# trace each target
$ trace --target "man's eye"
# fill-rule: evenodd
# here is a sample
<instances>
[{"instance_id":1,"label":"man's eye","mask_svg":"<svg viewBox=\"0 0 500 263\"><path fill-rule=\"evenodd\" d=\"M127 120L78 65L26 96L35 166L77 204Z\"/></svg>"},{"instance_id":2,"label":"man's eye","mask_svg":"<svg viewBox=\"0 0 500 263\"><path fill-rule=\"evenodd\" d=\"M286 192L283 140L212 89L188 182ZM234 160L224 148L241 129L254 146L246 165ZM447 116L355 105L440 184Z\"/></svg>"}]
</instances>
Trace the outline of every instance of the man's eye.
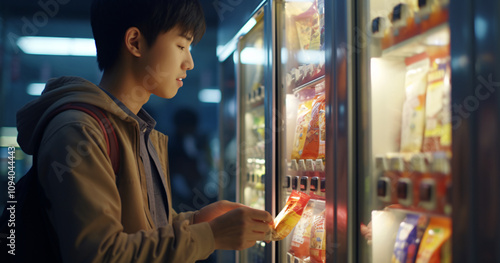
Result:
<instances>
[{"instance_id":1,"label":"man's eye","mask_svg":"<svg viewBox=\"0 0 500 263\"><path fill-rule=\"evenodd\" d=\"M178 46L182 51L186 48L182 46L181 46Z\"/></svg>"}]
</instances>

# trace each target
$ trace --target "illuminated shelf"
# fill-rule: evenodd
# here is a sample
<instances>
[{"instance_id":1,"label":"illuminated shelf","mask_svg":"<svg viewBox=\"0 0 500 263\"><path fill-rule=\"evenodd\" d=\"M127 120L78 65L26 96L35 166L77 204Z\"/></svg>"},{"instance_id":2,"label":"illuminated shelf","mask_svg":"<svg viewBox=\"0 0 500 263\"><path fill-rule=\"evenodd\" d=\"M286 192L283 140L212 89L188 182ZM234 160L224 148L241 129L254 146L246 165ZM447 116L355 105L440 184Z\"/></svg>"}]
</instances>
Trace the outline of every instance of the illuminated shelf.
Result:
<instances>
[{"instance_id":1,"label":"illuminated shelf","mask_svg":"<svg viewBox=\"0 0 500 263\"><path fill-rule=\"evenodd\" d=\"M433 28L432 28L425 32L408 39L386 49L382 50L382 57L409 57L426 51L426 48L432 46L445 46L449 44L449 38L450 36L448 23L445 23Z\"/></svg>"}]
</instances>

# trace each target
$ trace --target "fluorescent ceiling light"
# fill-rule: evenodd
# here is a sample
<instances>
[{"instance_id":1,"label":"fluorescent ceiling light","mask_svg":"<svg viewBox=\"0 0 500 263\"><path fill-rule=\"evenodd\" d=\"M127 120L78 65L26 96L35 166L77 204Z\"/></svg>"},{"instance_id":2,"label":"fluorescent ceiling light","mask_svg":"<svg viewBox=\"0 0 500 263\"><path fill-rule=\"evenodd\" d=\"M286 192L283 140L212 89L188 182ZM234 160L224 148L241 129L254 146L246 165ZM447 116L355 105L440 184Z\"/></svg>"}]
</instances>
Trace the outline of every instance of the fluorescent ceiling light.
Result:
<instances>
[{"instance_id":1,"label":"fluorescent ceiling light","mask_svg":"<svg viewBox=\"0 0 500 263\"><path fill-rule=\"evenodd\" d=\"M207 103L220 103L221 99L221 94L220 90L216 89L203 89L202 91L201 89L198 95L198 99L202 102Z\"/></svg>"},{"instance_id":2,"label":"fluorescent ceiling light","mask_svg":"<svg viewBox=\"0 0 500 263\"><path fill-rule=\"evenodd\" d=\"M256 19L252 17L241 29L239 33L241 34L239 35L244 35L248 33L257 23Z\"/></svg>"},{"instance_id":3,"label":"fluorescent ceiling light","mask_svg":"<svg viewBox=\"0 0 500 263\"><path fill-rule=\"evenodd\" d=\"M73 38L51 37L20 37L17 42L17 44L22 51L27 54L38 55L48 55L71 56L96 56L96 49L94 39L90 38Z\"/></svg>"},{"instance_id":4,"label":"fluorescent ceiling light","mask_svg":"<svg viewBox=\"0 0 500 263\"><path fill-rule=\"evenodd\" d=\"M28 85L26 93L27 92L29 95L34 96L40 96L42 93L45 87L45 84L43 83L30 83L32 84Z\"/></svg>"},{"instance_id":5,"label":"fluorescent ceiling light","mask_svg":"<svg viewBox=\"0 0 500 263\"><path fill-rule=\"evenodd\" d=\"M256 19L252 17L238 32L229 42L224 45L221 45L217 46L217 55L219 59L220 63L226 60L229 55L237 48L237 44L240 37L247 34L257 23Z\"/></svg>"}]
</instances>

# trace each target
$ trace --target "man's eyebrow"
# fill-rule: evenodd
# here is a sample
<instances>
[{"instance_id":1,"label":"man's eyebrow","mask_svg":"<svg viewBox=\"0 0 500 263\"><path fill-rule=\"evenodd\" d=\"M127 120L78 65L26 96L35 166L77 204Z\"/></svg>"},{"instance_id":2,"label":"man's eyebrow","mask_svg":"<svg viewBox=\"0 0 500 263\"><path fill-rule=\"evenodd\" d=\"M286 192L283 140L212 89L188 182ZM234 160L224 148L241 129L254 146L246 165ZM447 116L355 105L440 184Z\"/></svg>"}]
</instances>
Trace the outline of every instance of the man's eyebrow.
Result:
<instances>
[{"instance_id":1,"label":"man's eyebrow","mask_svg":"<svg viewBox=\"0 0 500 263\"><path fill-rule=\"evenodd\" d=\"M192 41L193 39L193 37L186 34L181 34L183 33L179 34L179 36L184 38L189 41Z\"/></svg>"}]
</instances>

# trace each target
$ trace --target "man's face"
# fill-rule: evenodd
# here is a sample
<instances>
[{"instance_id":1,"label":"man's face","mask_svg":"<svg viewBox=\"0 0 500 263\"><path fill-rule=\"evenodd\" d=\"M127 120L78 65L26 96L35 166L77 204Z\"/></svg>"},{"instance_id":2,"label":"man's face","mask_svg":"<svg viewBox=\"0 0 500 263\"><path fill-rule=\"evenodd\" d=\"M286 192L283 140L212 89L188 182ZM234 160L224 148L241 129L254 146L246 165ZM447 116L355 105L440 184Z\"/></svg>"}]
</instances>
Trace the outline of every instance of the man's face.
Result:
<instances>
[{"instance_id":1,"label":"man's face","mask_svg":"<svg viewBox=\"0 0 500 263\"><path fill-rule=\"evenodd\" d=\"M192 42L192 38L187 38L179 27L175 27L165 33L160 33L152 46L148 48L144 55L144 61L145 73L142 85L151 93L163 98L171 98L175 96L179 88L183 86L183 81L187 76L187 71L194 69L194 63L189 48Z\"/></svg>"}]
</instances>

